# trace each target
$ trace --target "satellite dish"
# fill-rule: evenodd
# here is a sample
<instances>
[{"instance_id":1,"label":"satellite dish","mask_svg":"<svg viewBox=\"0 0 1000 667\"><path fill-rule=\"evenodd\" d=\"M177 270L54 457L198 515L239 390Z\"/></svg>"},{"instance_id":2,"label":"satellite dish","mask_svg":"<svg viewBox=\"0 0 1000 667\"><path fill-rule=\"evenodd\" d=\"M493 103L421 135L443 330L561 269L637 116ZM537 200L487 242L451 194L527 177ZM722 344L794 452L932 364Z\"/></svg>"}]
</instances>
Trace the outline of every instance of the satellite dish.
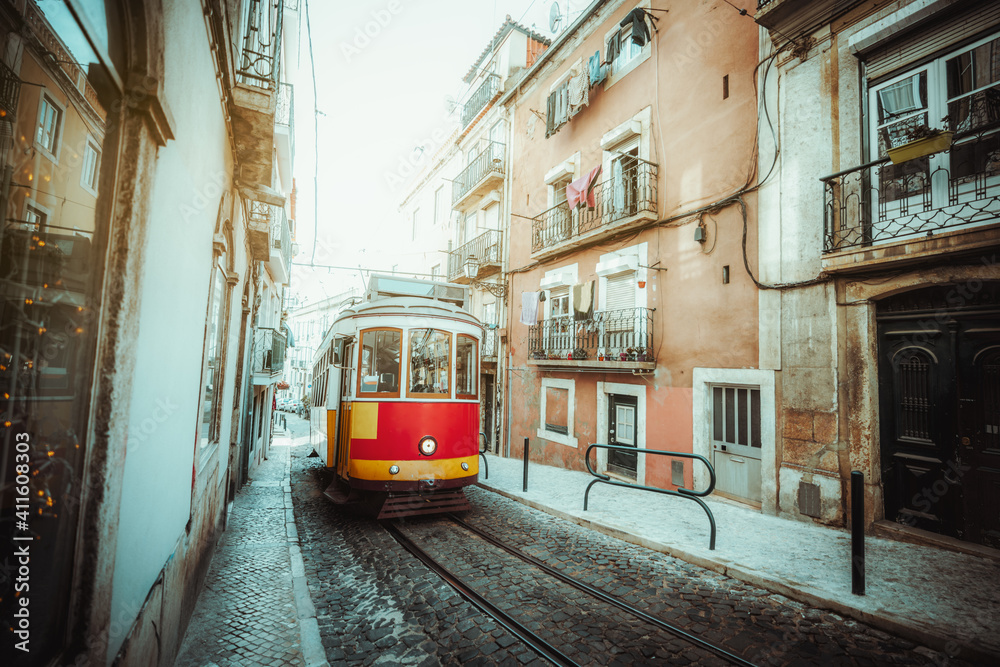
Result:
<instances>
[{"instance_id":1,"label":"satellite dish","mask_svg":"<svg viewBox=\"0 0 1000 667\"><path fill-rule=\"evenodd\" d=\"M549 18L549 25L551 33L556 33L558 30L563 18L558 2L553 2L550 7Z\"/></svg>"}]
</instances>

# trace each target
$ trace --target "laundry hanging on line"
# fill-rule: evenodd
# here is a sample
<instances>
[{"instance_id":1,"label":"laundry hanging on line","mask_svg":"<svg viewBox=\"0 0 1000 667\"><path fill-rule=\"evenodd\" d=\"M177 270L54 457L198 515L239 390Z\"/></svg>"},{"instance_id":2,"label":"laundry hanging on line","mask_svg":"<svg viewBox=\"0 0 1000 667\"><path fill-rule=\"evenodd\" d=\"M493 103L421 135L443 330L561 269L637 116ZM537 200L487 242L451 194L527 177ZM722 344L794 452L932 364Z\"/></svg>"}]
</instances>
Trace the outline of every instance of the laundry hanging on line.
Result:
<instances>
[{"instance_id":1,"label":"laundry hanging on line","mask_svg":"<svg viewBox=\"0 0 1000 667\"><path fill-rule=\"evenodd\" d=\"M520 322L530 326L537 323L537 318L539 302L539 293L535 292L522 292L522 305L520 318Z\"/></svg>"},{"instance_id":2,"label":"laundry hanging on line","mask_svg":"<svg viewBox=\"0 0 1000 667\"><path fill-rule=\"evenodd\" d=\"M566 187L566 191L567 203L571 210L586 203L589 209L593 210L596 206L596 193L595 188L603 168L602 165L598 165L584 176L570 183Z\"/></svg>"}]
</instances>

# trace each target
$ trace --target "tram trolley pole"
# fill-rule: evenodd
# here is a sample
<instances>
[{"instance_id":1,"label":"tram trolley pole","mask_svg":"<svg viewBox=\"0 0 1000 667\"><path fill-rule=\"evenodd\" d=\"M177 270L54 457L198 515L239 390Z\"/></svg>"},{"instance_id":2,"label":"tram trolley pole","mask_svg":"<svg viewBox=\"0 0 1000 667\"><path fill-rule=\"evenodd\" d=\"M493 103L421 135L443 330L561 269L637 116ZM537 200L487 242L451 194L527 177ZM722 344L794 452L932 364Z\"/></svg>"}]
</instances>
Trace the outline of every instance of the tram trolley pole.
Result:
<instances>
[{"instance_id":1,"label":"tram trolley pole","mask_svg":"<svg viewBox=\"0 0 1000 667\"><path fill-rule=\"evenodd\" d=\"M854 470L851 474L851 542L852 593L856 595L865 595L865 555L864 532L864 473Z\"/></svg>"}]
</instances>

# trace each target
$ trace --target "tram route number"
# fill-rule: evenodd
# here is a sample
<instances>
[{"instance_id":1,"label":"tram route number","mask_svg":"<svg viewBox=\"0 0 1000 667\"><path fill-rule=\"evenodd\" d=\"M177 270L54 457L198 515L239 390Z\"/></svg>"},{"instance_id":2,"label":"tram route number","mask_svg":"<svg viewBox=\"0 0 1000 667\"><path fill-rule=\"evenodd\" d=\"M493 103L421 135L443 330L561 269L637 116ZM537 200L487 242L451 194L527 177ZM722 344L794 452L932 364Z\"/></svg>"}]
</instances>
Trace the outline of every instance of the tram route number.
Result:
<instances>
[{"instance_id":1,"label":"tram route number","mask_svg":"<svg viewBox=\"0 0 1000 667\"><path fill-rule=\"evenodd\" d=\"M20 651L28 652L30 639L30 600L28 595L30 579L30 541L33 539L29 531L29 485L31 473L30 451L30 435L22 432L15 435L15 523L16 533L13 539L17 541L29 541L25 544L17 544L14 551L17 567L17 574L14 580L14 588L17 602L13 616L12 630L19 640L13 645Z\"/></svg>"}]
</instances>

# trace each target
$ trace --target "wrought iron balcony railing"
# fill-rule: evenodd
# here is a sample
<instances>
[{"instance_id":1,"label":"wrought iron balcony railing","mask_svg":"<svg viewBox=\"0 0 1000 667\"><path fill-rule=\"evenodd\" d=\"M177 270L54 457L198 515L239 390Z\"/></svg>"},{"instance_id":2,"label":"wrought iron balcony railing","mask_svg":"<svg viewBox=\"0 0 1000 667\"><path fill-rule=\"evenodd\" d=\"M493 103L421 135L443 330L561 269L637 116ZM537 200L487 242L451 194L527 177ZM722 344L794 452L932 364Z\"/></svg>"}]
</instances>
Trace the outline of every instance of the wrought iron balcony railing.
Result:
<instances>
[{"instance_id":1,"label":"wrought iron balcony railing","mask_svg":"<svg viewBox=\"0 0 1000 667\"><path fill-rule=\"evenodd\" d=\"M291 239L290 230L286 214L283 208L274 207L275 214L271 226L271 240L272 248L278 252L281 257L286 270L290 269L291 257Z\"/></svg>"},{"instance_id":2,"label":"wrought iron balcony railing","mask_svg":"<svg viewBox=\"0 0 1000 667\"><path fill-rule=\"evenodd\" d=\"M287 341L285 335L277 330L269 328L258 328L255 333L253 352L253 372L274 376L281 375L283 368Z\"/></svg>"},{"instance_id":3,"label":"wrought iron balcony railing","mask_svg":"<svg viewBox=\"0 0 1000 667\"><path fill-rule=\"evenodd\" d=\"M657 189L658 165L637 158L633 165L623 170L620 176L610 178L596 185L594 194L596 205L592 210L585 204L572 211L565 202L548 209L533 219L532 230L532 253L556 245L572 238L645 212L655 214L657 210Z\"/></svg>"},{"instance_id":4,"label":"wrought iron balcony railing","mask_svg":"<svg viewBox=\"0 0 1000 667\"><path fill-rule=\"evenodd\" d=\"M477 267L492 264L500 264L502 255L502 232L498 230L489 230L450 252L448 262L448 280L453 282L457 278L464 276L471 278L477 278L479 274L478 268L474 269L476 275L466 276L466 265L471 264Z\"/></svg>"},{"instance_id":5,"label":"wrought iron balcony railing","mask_svg":"<svg viewBox=\"0 0 1000 667\"><path fill-rule=\"evenodd\" d=\"M486 329L482 342L481 356L484 360L489 359L495 360L497 358L499 346L498 345L499 338L497 329L493 328L489 329Z\"/></svg>"},{"instance_id":6,"label":"wrought iron balcony railing","mask_svg":"<svg viewBox=\"0 0 1000 667\"><path fill-rule=\"evenodd\" d=\"M283 0L247 0L248 13L237 73L238 82L274 91L278 78L283 8Z\"/></svg>"},{"instance_id":7,"label":"wrought iron balcony railing","mask_svg":"<svg viewBox=\"0 0 1000 667\"><path fill-rule=\"evenodd\" d=\"M956 134L950 149L935 156L923 157L893 165L887 157L822 178L824 186L824 253L930 235L939 231L1000 221L1000 132Z\"/></svg>"},{"instance_id":8,"label":"wrought iron balcony railing","mask_svg":"<svg viewBox=\"0 0 1000 667\"><path fill-rule=\"evenodd\" d=\"M12 120L16 113L18 103L20 88L20 80L13 70L0 60L0 110L4 111L8 120Z\"/></svg>"},{"instance_id":9,"label":"wrought iron balcony railing","mask_svg":"<svg viewBox=\"0 0 1000 667\"><path fill-rule=\"evenodd\" d=\"M294 124L294 93L293 85L289 83L279 83L278 94L276 103L275 124L292 128Z\"/></svg>"},{"instance_id":10,"label":"wrought iron balcony railing","mask_svg":"<svg viewBox=\"0 0 1000 667\"><path fill-rule=\"evenodd\" d=\"M486 177L492 174L503 176L505 160L505 145L501 143L490 141L484 150L477 155L453 182L453 192L452 205L456 204L471 190Z\"/></svg>"},{"instance_id":11,"label":"wrought iron balcony railing","mask_svg":"<svg viewBox=\"0 0 1000 667\"><path fill-rule=\"evenodd\" d=\"M758 11L774 1L775 0L758 0L757 11L758 9Z\"/></svg>"},{"instance_id":12,"label":"wrought iron balcony railing","mask_svg":"<svg viewBox=\"0 0 1000 667\"><path fill-rule=\"evenodd\" d=\"M495 74L490 74L485 79L483 83L470 97L463 107L462 116L462 126L465 127L469 125L495 96L499 92L500 76Z\"/></svg>"},{"instance_id":13,"label":"wrought iron balcony railing","mask_svg":"<svg viewBox=\"0 0 1000 667\"><path fill-rule=\"evenodd\" d=\"M653 346L653 309L645 308L630 309L596 312L590 319L578 320L571 316L562 316L545 320L529 327L529 359L541 359L635 362L655 362L655 354Z\"/></svg>"}]
</instances>

